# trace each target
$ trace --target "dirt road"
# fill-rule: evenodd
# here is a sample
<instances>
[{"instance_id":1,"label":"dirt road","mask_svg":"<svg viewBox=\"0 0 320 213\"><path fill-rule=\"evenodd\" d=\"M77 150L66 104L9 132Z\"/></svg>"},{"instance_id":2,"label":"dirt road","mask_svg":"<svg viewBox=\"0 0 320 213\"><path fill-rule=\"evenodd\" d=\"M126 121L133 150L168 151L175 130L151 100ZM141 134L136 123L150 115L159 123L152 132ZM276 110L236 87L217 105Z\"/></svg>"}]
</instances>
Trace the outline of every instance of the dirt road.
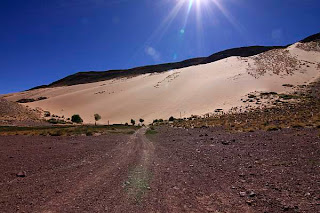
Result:
<instances>
[{"instance_id":1,"label":"dirt road","mask_svg":"<svg viewBox=\"0 0 320 213\"><path fill-rule=\"evenodd\" d=\"M1 178L0 209L10 212L70 212L83 211L94 212L105 211L120 212L126 210L128 205L134 204L136 193L141 193L138 187L128 182L130 171L137 170L131 178L145 178L139 171L147 172L150 165L153 149L152 145L144 136L145 129L143 128L131 135L112 135L96 137L73 137L69 138L59 137L24 137L20 136L6 137L1 137L0 141L3 148L1 152ZM22 178L15 175L20 171L26 171L26 177Z\"/></svg>"},{"instance_id":2,"label":"dirt road","mask_svg":"<svg viewBox=\"0 0 320 213\"><path fill-rule=\"evenodd\" d=\"M93 137L67 137L21 136L0 137L0 212L284 212L320 212L320 206L320 153L318 129L293 129L270 132L239 133L233 134L217 129L193 129L187 130L162 127L157 129L158 133L153 135L145 135L145 127L131 135L115 134ZM15 174L26 171L26 177L17 177Z\"/></svg>"}]
</instances>

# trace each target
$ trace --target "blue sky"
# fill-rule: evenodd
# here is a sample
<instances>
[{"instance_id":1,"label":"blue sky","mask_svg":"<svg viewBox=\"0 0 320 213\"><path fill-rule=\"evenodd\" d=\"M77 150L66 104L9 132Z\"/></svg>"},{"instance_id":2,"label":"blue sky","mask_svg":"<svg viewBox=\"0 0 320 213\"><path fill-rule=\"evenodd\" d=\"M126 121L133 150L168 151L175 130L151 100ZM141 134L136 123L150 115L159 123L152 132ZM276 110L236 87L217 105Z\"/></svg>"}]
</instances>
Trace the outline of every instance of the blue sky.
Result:
<instances>
[{"instance_id":1,"label":"blue sky","mask_svg":"<svg viewBox=\"0 0 320 213\"><path fill-rule=\"evenodd\" d=\"M119 69L124 69L138 66L178 61L190 58L208 55L229 48L252 45L283 45L295 42L309 35L320 32L320 0L314 0L145 0L1 0L0 7L0 67L1 71L0 80L0 94L24 90L32 87L49 83L79 71Z\"/></svg>"}]
</instances>

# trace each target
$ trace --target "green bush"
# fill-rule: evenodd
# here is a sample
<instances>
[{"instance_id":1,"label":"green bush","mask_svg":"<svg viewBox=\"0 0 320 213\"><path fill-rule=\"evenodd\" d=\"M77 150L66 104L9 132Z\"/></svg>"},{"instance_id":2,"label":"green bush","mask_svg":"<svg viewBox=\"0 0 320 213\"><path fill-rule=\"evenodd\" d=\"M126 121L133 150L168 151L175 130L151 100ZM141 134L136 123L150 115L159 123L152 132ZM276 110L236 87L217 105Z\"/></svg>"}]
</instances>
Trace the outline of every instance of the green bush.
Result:
<instances>
[{"instance_id":1,"label":"green bush","mask_svg":"<svg viewBox=\"0 0 320 213\"><path fill-rule=\"evenodd\" d=\"M100 115L96 113L95 115L94 113L95 125L97 124L95 123L101 119L101 116Z\"/></svg>"},{"instance_id":2,"label":"green bush","mask_svg":"<svg viewBox=\"0 0 320 213\"><path fill-rule=\"evenodd\" d=\"M83 121L81 117L79 116L81 115L76 114L72 116L71 121L75 123L83 123Z\"/></svg>"},{"instance_id":3,"label":"green bush","mask_svg":"<svg viewBox=\"0 0 320 213\"><path fill-rule=\"evenodd\" d=\"M154 130L148 129L145 134L148 135L153 135L158 133L158 132Z\"/></svg>"},{"instance_id":4,"label":"green bush","mask_svg":"<svg viewBox=\"0 0 320 213\"><path fill-rule=\"evenodd\" d=\"M63 120L52 118L48 120L49 123L54 124L65 124L67 123Z\"/></svg>"},{"instance_id":5,"label":"green bush","mask_svg":"<svg viewBox=\"0 0 320 213\"><path fill-rule=\"evenodd\" d=\"M44 111L44 117L50 117L51 115L52 114L48 111Z\"/></svg>"},{"instance_id":6,"label":"green bush","mask_svg":"<svg viewBox=\"0 0 320 213\"><path fill-rule=\"evenodd\" d=\"M63 134L62 130L57 130L59 131L50 132L49 135L52 136L62 136Z\"/></svg>"},{"instance_id":7,"label":"green bush","mask_svg":"<svg viewBox=\"0 0 320 213\"><path fill-rule=\"evenodd\" d=\"M175 119L172 115L169 119L169 121L174 121Z\"/></svg>"},{"instance_id":8,"label":"green bush","mask_svg":"<svg viewBox=\"0 0 320 213\"><path fill-rule=\"evenodd\" d=\"M280 127L273 125L271 125L267 127L266 130L269 131L277 131L281 129Z\"/></svg>"},{"instance_id":9,"label":"green bush","mask_svg":"<svg viewBox=\"0 0 320 213\"><path fill-rule=\"evenodd\" d=\"M86 131L86 136L93 136L93 132L89 131L87 133Z\"/></svg>"}]
</instances>

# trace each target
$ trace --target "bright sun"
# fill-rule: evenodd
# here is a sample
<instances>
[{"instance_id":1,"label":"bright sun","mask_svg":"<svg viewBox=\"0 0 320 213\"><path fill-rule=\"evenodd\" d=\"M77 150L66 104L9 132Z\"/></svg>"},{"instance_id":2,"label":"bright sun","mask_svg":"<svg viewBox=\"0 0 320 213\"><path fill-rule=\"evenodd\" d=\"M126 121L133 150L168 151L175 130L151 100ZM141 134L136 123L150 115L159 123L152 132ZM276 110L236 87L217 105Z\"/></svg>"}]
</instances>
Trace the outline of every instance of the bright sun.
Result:
<instances>
[{"instance_id":1,"label":"bright sun","mask_svg":"<svg viewBox=\"0 0 320 213\"><path fill-rule=\"evenodd\" d=\"M196 31L198 39L198 43L200 43L202 39L201 39L205 30L205 25L212 21L213 24L218 22L216 22L217 17L221 18L221 14L231 23L236 30L241 31L241 26L233 16L226 8L227 1L221 0L162 0L166 2L171 2L172 6L171 10L167 13L165 17L157 28L150 37L145 43L149 45L155 41L161 40L177 16L183 15L183 21L180 26L176 26L177 32L179 34L179 38L183 38L189 32L188 27L190 27L189 23L195 23L196 27Z\"/></svg>"}]
</instances>

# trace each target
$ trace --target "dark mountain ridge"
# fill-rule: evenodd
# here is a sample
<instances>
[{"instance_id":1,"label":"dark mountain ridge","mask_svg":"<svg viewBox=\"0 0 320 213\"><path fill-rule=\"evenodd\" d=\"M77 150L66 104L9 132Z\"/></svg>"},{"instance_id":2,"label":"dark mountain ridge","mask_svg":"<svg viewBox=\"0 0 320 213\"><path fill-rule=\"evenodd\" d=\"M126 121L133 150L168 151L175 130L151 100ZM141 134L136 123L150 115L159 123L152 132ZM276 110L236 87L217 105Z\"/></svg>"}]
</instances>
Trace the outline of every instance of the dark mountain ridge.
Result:
<instances>
[{"instance_id":1,"label":"dark mountain ridge","mask_svg":"<svg viewBox=\"0 0 320 213\"><path fill-rule=\"evenodd\" d=\"M44 85L33 88L32 89L63 86L68 86L80 84L91 83L123 77L132 77L143 74L152 73L158 73L168 71L170 70L183 68L197 65L210 63L233 56L237 56L246 57L252 56L274 49L283 49L289 46L254 46L235 48L222 51L211 55L207 57L194 58L182 61L181 62L167 63L155 65L144 66L128 69L119 70L99 71L95 71L79 72L61 79L52 83L48 85ZM304 43L314 41L320 40L320 33L317 33L306 38L300 41Z\"/></svg>"}]
</instances>

